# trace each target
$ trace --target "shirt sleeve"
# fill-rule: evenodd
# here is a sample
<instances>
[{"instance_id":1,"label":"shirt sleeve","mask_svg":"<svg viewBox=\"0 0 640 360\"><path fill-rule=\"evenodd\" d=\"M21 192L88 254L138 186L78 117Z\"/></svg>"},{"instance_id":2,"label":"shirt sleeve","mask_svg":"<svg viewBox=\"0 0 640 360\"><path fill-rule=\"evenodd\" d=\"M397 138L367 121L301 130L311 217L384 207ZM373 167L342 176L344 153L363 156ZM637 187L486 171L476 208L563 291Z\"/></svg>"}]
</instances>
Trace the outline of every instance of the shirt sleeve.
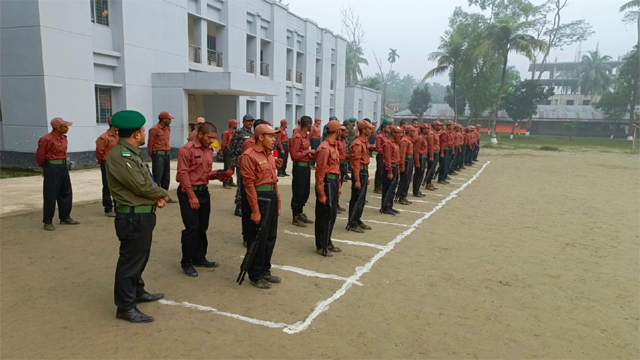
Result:
<instances>
[{"instance_id":1,"label":"shirt sleeve","mask_svg":"<svg viewBox=\"0 0 640 360\"><path fill-rule=\"evenodd\" d=\"M149 156L153 155L152 154L155 143L155 138L157 130L153 128L152 127L149 131L149 138L147 142L147 147Z\"/></svg>"},{"instance_id":2,"label":"shirt sleeve","mask_svg":"<svg viewBox=\"0 0 640 360\"><path fill-rule=\"evenodd\" d=\"M434 142L433 134L429 134L427 137L428 151L429 156L432 157L434 153L434 149L433 147L434 145L433 140Z\"/></svg>"},{"instance_id":3,"label":"shirt sleeve","mask_svg":"<svg viewBox=\"0 0 640 360\"><path fill-rule=\"evenodd\" d=\"M176 181L180 183L182 192L186 193L190 200L196 198L195 194L193 190L189 175L189 162L191 161L191 157L188 149L182 147L178 150L177 159L177 170Z\"/></svg>"},{"instance_id":4,"label":"shirt sleeve","mask_svg":"<svg viewBox=\"0 0 640 360\"><path fill-rule=\"evenodd\" d=\"M316 160L315 183L316 189L318 193L318 197L325 196L324 185L324 178L326 174L326 170L327 162L329 155L329 150L324 148L319 148L316 154Z\"/></svg>"},{"instance_id":5,"label":"shirt sleeve","mask_svg":"<svg viewBox=\"0 0 640 360\"><path fill-rule=\"evenodd\" d=\"M159 186L150 181L148 181L139 165L132 160L118 157L114 162L107 163L109 173L113 176L125 187L137 195L151 200L156 201L162 198L169 196L168 192Z\"/></svg>"},{"instance_id":6,"label":"shirt sleeve","mask_svg":"<svg viewBox=\"0 0 640 360\"><path fill-rule=\"evenodd\" d=\"M257 174L255 174L255 168L253 165L253 158L249 155L245 155L240 157L239 163L239 167L242 177L242 182L245 189L247 200L251 209L252 213L260 212L258 202L258 196L256 191L255 186L257 179Z\"/></svg>"},{"instance_id":7,"label":"shirt sleeve","mask_svg":"<svg viewBox=\"0 0 640 360\"><path fill-rule=\"evenodd\" d=\"M353 175L354 181L359 181L360 167L361 160L362 150L361 146L357 143L354 143L351 147L350 151L351 155L350 161L353 169Z\"/></svg>"},{"instance_id":8,"label":"shirt sleeve","mask_svg":"<svg viewBox=\"0 0 640 360\"><path fill-rule=\"evenodd\" d=\"M442 154L444 151L445 146L447 141L445 133L441 133L439 136L440 142L440 150Z\"/></svg>"},{"instance_id":9,"label":"shirt sleeve","mask_svg":"<svg viewBox=\"0 0 640 360\"><path fill-rule=\"evenodd\" d=\"M45 164L46 158L46 154L48 150L51 145L50 141L46 139L40 138L39 141L37 150L36 155L36 161L39 167L43 168Z\"/></svg>"},{"instance_id":10,"label":"shirt sleeve","mask_svg":"<svg viewBox=\"0 0 640 360\"><path fill-rule=\"evenodd\" d=\"M413 146L414 161L418 166L420 163L420 150L423 145L424 141L424 138L420 136L416 141Z\"/></svg>"},{"instance_id":11,"label":"shirt sleeve","mask_svg":"<svg viewBox=\"0 0 640 360\"><path fill-rule=\"evenodd\" d=\"M289 152L290 152L291 159L294 161L299 161L303 155L300 152L301 141L301 137L295 136L291 138L289 142L290 146Z\"/></svg>"},{"instance_id":12,"label":"shirt sleeve","mask_svg":"<svg viewBox=\"0 0 640 360\"><path fill-rule=\"evenodd\" d=\"M100 162L100 161L104 161L106 157L104 155L105 150L107 145L106 143L106 139L99 137L96 141L96 151L95 155L97 160Z\"/></svg>"},{"instance_id":13,"label":"shirt sleeve","mask_svg":"<svg viewBox=\"0 0 640 360\"><path fill-rule=\"evenodd\" d=\"M406 158L407 153L407 149L409 145L409 143L410 142L402 140L400 146L400 153L401 165L403 165Z\"/></svg>"},{"instance_id":14,"label":"shirt sleeve","mask_svg":"<svg viewBox=\"0 0 640 360\"><path fill-rule=\"evenodd\" d=\"M392 147L390 142L388 141L384 146L384 152L383 150L385 167L388 172L392 172Z\"/></svg>"}]
</instances>

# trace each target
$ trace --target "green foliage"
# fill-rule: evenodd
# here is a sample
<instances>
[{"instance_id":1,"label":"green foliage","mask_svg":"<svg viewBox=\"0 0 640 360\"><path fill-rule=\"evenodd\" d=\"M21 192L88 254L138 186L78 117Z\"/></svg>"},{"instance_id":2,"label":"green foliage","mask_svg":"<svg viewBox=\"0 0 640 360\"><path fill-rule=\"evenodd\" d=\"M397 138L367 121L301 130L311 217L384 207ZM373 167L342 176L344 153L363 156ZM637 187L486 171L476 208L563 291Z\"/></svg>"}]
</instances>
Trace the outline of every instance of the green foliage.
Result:
<instances>
[{"instance_id":1,"label":"green foliage","mask_svg":"<svg viewBox=\"0 0 640 360\"><path fill-rule=\"evenodd\" d=\"M569 139L572 140L572 136L575 131L577 128L577 123L573 121L569 122L565 122L563 125L563 128L568 135L569 135Z\"/></svg>"},{"instance_id":2,"label":"green foliage","mask_svg":"<svg viewBox=\"0 0 640 360\"><path fill-rule=\"evenodd\" d=\"M375 76L376 77L368 76L359 81L358 84L369 88L372 89L380 91L382 90L382 83L379 77Z\"/></svg>"},{"instance_id":3,"label":"green foliage","mask_svg":"<svg viewBox=\"0 0 640 360\"><path fill-rule=\"evenodd\" d=\"M539 149L539 150L544 151L552 151L557 152L561 151L558 147L550 146L541 146Z\"/></svg>"},{"instance_id":4,"label":"green foliage","mask_svg":"<svg viewBox=\"0 0 640 360\"><path fill-rule=\"evenodd\" d=\"M430 108L431 98L431 94L429 90L429 85L425 83L424 87L416 87L413 91L411 98L408 104L408 107L411 112L419 118L422 119L424 112Z\"/></svg>"},{"instance_id":5,"label":"green foliage","mask_svg":"<svg viewBox=\"0 0 640 360\"><path fill-rule=\"evenodd\" d=\"M623 63L618 70L618 75L614 78L612 90L608 89L602 93L599 101L593 104L595 108L603 112L607 119L612 120L619 120L631 112L632 108L638 103L637 94L638 84L638 80L640 76L638 54L637 48L623 56Z\"/></svg>"},{"instance_id":6,"label":"green foliage","mask_svg":"<svg viewBox=\"0 0 640 360\"><path fill-rule=\"evenodd\" d=\"M578 84L583 95L598 95L610 88L612 79L612 67L605 63L611 60L611 57L607 55L601 56L598 48L594 51L589 51L589 55L583 55L581 63L577 67L576 72L578 76Z\"/></svg>"},{"instance_id":7,"label":"green foliage","mask_svg":"<svg viewBox=\"0 0 640 360\"><path fill-rule=\"evenodd\" d=\"M361 64L368 65L368 62L366 58L364 58L363 48L359 45L353 42L348 42L346 48L345 71L345 75L346 81L348 85L353 85L358 84L358 79L363 77L362 71L360 66Z\"/></svg>"},{"instance_id":8,"label":"green foliage","mask_svg":"<svg viewBox=\"0 0 640 360\"><path fill-rule=\"evenodd\" d=\"M506 92L502 106L512 120L521 121L535 115L537 112L537 105L541 100L545 100L554 95L553 89L546 89L540 85L539 81L531 80L517 81L513 88Z\"/></svg>"},{"instance_id":9,"label":"green foliage","mask_svg":"<svg viewBox=\"0 0 640 360\"><path fill-rule=\"evenodd\" d=\"M466 95L463 87L458 85L456 91L455 96L457 96L457 114L463 117L466 109ZM451 86L447 85L446 87L444 100L448 104L450 108L456 110L455 108L456 104L454 100L454 93Z\"/></svg>"}]
</instances>

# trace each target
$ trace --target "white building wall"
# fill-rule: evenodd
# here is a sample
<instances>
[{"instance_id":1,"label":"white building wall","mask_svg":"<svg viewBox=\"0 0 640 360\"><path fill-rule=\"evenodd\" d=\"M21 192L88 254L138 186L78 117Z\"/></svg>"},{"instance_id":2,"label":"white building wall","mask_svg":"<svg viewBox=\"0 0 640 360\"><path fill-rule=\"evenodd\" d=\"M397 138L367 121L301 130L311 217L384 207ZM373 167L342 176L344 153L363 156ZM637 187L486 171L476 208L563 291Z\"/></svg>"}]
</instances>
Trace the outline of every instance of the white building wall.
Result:
<instances>
[{"instance_id":1,"label":"white building wall","mask_svg":"<svg viewBox=\"0 0 640 360\"><path fill-rule=\"evenodd\" d=\"M368 118L373 121L379 121L381 112L381 92L360 86L352 86L350 85L345 87L344 108L344 118L347 119L353 117L359 120L366 118Z\"/></svg>"}]
</instances>

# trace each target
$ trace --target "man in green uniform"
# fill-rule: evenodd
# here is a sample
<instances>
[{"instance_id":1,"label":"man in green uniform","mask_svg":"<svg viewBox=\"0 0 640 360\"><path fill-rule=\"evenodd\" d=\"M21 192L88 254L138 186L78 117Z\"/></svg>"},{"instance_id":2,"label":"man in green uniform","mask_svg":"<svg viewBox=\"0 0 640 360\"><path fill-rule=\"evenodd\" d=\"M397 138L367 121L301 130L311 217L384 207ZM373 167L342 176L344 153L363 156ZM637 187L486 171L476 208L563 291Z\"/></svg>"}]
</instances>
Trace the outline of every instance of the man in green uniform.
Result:
<instances>
[{"instance_id":1,"label":"man in green uniform","mask_svg":"<svg viewBox=\"0 0 640 360\"><path fill-rule=\"evenodd\" d=\"M106 162L107 179L110 192L117 205L115 220L115 231L120 241L119 258L116 267L114 297L117 308L116 318L136 323L153 321L153 317L147 315L138 310L135 304L159 300L165 296L161 293L151 294L145 291L145 284L141 276L149 258L153 230L156 223L155 209L164 207L169 198L167 191L154 183L152 176L143 161L139 147L145 144L145 132L144 125L146 121L143 115L136 111L125 110L112 115L112 125L119 129L119 140L108 155Z\"/></svg>"}]
</instances>

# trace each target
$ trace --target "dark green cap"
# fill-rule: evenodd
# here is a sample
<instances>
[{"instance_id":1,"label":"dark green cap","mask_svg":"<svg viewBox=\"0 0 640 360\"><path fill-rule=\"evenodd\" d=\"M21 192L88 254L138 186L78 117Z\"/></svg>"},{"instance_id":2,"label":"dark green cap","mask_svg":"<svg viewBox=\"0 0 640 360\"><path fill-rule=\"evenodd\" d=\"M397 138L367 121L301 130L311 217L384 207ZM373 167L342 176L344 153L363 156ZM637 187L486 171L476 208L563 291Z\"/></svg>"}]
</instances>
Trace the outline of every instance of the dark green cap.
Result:
<instances>
[{"instance_id":1,"label":"dark green cap","mask_svg":"<svg viewBox=\"0 0 640 360\"><path fill-rule=\"evenodd\" d=\"M383 119L383 124L390 124L390 123L387 119Z\"/></svg>"},{"instance_id":2,"label":"dark green cap","mask_svg":"<svg viewBox=\"0 0 640 360\"><path fill-rule=\"evenodd\" d=\"M111 120L112 122L112 126L118 129L125 130L132 130L141 128L146 123L146 119L140 112L129 110L125 110L114 113Z\"/></svg>"},{"instance_id":3,"label":"dark green cap","mask_svg":"<svg viewBox=\"0 0 640 360\"><path fill-rule=\"evenodd\" d=\"M358 121L357 120L356 118L350 118L349 121L350 123L354 123Z\"/></svg>"}]
</instances>

